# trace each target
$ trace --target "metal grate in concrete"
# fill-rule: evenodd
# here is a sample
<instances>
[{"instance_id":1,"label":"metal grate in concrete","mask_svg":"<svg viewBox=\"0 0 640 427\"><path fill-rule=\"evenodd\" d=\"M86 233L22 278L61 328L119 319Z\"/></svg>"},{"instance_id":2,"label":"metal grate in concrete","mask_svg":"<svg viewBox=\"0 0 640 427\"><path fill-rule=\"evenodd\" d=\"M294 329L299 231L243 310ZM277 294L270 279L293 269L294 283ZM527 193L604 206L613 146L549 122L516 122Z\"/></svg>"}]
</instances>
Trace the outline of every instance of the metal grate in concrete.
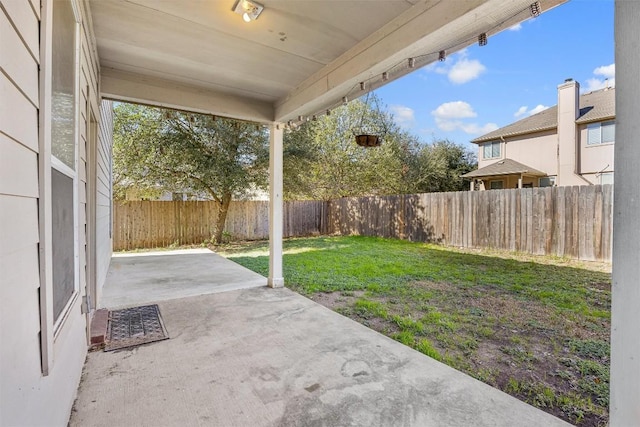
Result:
<instances>
[{"instance_id":1,"label":"metal grate in concrete","mask_svg":"<svg viewBox=\"0 0 640 427\"><path fill-rule=\"evenodd\" d=\"M109 321L105 351L110 351L137 346L148 343L164 340L169 338L157 305L151 305L143 306L111 311L109 314Z\"/></svg>"}]
</instances>

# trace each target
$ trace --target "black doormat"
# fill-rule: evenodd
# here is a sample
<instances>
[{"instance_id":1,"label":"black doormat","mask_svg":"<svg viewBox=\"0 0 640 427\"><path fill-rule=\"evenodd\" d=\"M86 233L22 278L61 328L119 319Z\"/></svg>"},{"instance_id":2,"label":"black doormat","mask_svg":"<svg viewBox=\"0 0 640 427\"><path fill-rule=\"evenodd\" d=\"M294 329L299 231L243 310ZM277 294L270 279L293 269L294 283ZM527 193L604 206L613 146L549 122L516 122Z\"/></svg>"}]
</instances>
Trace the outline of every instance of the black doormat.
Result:
<instances>
[{"instance_id":1,"label":"black doormat","mask_svg":"<svg viewBox=\"0 0 640 427\"><path fill-rule=\"evenodd\" d=\"M111 311L110 310L105 351L110 351L137 346L148 343L164 340L169 338L168 334L164 325L158 306L156 304Z\"/></svg>"}]
</instances>

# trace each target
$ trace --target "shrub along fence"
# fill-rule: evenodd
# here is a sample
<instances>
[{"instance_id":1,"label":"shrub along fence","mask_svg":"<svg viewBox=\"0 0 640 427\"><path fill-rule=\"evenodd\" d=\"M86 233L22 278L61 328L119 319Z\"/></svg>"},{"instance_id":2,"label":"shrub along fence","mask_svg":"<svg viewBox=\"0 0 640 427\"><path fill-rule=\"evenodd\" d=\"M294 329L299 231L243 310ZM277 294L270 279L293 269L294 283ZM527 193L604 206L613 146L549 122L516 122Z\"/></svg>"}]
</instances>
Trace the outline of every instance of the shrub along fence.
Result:
<instances>
[{"instance_id":1,"label":"shrub along fence","mask_svg":"<svg viewBox=\"0 0 640 427\"><path fill-rule=\"evenodd\" d=\"M493 248L540 254L548 254L588 260L611 260L613 189L611 185L586 186L438 193L376 197L346 198L328 202L316 201L284 202L284 237L297 237L322 234L361 235L396 238L464 247ZM163 202L141 201L115 204L114 227L114 250L166 246L172 244L196 244L212 238L218 205L214 202ZM244 201L231 203L224 233L232 240L268 239L268 201Z\"/></svg>"}]
</instances>

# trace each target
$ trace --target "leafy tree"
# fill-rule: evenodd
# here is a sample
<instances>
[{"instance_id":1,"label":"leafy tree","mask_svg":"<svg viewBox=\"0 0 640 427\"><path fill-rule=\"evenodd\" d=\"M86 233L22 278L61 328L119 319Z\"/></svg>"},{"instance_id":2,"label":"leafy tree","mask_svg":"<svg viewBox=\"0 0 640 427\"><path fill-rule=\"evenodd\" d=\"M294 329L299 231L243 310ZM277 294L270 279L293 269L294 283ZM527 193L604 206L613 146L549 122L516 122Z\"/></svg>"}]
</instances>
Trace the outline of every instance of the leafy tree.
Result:
<instances>
[{"instance_id":1,"label":"leafy tree","mask_svg":"<svg viewBox=\"0 0 640 427\"><path fill-rule=\"evenodd\" d=\"M306 198L326 200L350 196L390 194L402 193L407 189L403 175L407 172L406 153L411 151L417 143L416 138L403 131L395 124L391 115L377 108L378 100L374 97L372 102L367 103L357 100L351 102L332 111L331 115L319 117L317 121L308 121L299 128L285 133L285 198ZM382 146L365 148L356 145L354 135L361 132L382 135L383 141ZM287 158L286 152L288 148L305 151L293 159Z\"/></svg>"},{"instance_id":2,"label":"leafy tree","mask_svg":"<svg viewBox=\"0 0 640 427\"><path fill-rule=\"evenodd\" d=\"M410 191L415 193L428 192L459 191L466 190L465 182L460 176L478 167L474 153L463 146L444 139L420 146L408 161L411 165L407 178Z\"/></svg>"},{"instance_id":3,"label":"leafy tree","mask_svg":"<svg viewBox=\"0 0 640 427\"><path fill-rule=\"evenodd\" d=\"M234 196L242 196L249 191L266 187L268 170L268 134L265 128L250 123L179 112L164 112L159 109L129 104L120 104L115 107L114 136L114 182L119 192L131 185L139 189L153 190L159 188L173 191L206 194L220 205L214 240L220 243L230 202Z\"/></svg>"},{"instance_id":4,"label":"leafy tree","mask_svg":"<svg viewBox=\"0 0 640 427\"><path fill-rule=\"evenodd\" d=\"M331 115L321 117L285 134L285 198L306 198L328 200L341 197L447 191L459 191L466 188L460 175L476 168L475 156L470 150L447 140L436 141L430 144L421 143L417 137L401 129L393 120L393 116L379 107L380 101L374 95L370 103L357 100L332 111ZM380 147L363 148L356 145L353 134L362 132L382 135L384 141ZM297 152L297 157L287 158L286 149Z\"/></svg>"},{"instance_id":5,"label":"leafy tree","mask_svg":"<svg viewBox=\"0 0 640 427\"><path fill-rule=\"evenodd\" d=\"M401 129L394 121L392 115L378 107L379 101L374 95L372 102L355 101L332 111L331 115L307 122L298 128L284 132L284 196L289 199L305 198L327 200L350 196L377 195L461 190L465 187L460 175L474 169L476 164L473 153L461 146L446 140L423 144L413 135ZM220 210L214 239L220 242L231 198L245 195L252 190L266 189L268 173L268 131L254 124L202 115L194 115L129 104L118 104L115 108L114 135L114 195L121 199L129 188L134 188L138 194L151 196L163 190L203 194L219 203ZM356 145L354 135L361 132L380 135L384 140L380 147L363 148Z\"/></svg>"}]
</instances>

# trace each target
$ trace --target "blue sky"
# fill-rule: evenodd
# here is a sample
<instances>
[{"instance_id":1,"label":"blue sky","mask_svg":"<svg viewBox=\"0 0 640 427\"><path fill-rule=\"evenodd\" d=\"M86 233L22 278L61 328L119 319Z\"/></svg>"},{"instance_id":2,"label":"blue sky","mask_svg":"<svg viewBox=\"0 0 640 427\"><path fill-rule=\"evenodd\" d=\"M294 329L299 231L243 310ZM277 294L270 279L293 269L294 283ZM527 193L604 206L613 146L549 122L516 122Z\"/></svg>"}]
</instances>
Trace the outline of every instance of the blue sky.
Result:
<instances>
[{"instance_id":1,"label":"blue sky","mask_svg":"<svg viewBox=\"0 0 640 427\"><path fill-rule=\"evenodd\" d=\"M609 86L614 86L614 0L572 0L518 26L490 37L486 46L480 47L475 44L460 52L447 57L446 61L431 64L375 91L395 117L397 122L426 142L447 138L452 141L464 144L475 150L475 145L468 143L471 139L520 119L543 108L557 104L557 86L567 78L573 78L579 82L583 92L603 88L607 77Z\"/></svg>"}]
</instances>

